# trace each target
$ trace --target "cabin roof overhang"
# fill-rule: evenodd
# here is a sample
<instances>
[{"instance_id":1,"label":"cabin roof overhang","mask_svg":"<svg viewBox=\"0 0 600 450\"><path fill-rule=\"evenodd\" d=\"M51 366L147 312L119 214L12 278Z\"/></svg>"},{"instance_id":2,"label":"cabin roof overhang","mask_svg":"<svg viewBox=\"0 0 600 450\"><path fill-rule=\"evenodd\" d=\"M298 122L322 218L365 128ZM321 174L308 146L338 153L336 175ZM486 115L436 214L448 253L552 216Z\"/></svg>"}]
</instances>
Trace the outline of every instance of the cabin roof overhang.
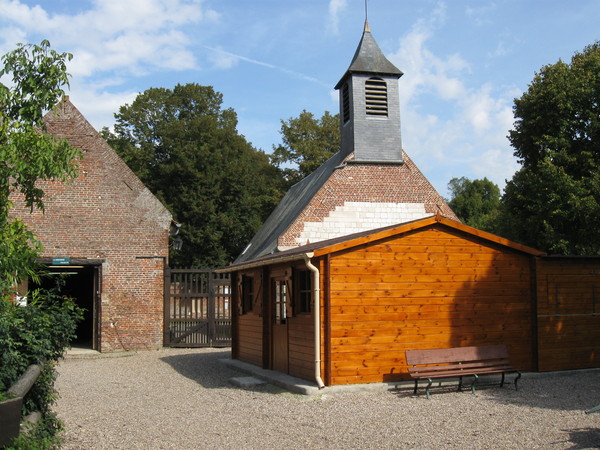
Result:
<instances>
[{"instance_id":1,"label":"cabin roof overhang","mask_svg":"<svg viewBox=\"0 0 600 450\"><path fill-rule=\"evenodd\" d=\"M481 230L468 226L438 214L413 221L358 233L302 246L288 250L263 256L249 261L236 264L217 270L218 273L231 272L269 265L295 261L299 261L347 250L363 245L390 238L427 227L431 225L438 224L484 240L488 242L506 247L515 251L533 256L541 256L546 253Z\"/></svg>"}]
</instances>

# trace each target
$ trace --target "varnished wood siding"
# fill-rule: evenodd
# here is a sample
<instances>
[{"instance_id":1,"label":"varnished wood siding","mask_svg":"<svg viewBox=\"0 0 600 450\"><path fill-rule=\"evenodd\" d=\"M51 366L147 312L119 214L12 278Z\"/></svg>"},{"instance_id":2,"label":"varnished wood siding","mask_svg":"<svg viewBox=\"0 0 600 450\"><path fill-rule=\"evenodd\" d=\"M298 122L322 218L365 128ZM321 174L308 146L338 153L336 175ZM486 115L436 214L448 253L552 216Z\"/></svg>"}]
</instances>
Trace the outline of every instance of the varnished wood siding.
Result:
<instances>
[{"instance_id":1,"label":"varnished wood siding","mask_svg":"<svg viewBox=\"0 0 600 450\"><path fill-rule=\"evenodd\" d=\"M487 244L475 237L434 225L393 239L332 255L330 268L331 324L331 384L363 383L406 379L405 350L492 344L507 344L514 366L529 371L532 366L532 292L530 257L501 246Z\"/></svg>"},{"instance_id":2,"label":"varnished wood siding","mask_svg":"<svg viewBox=\"0 0 600 450\"><path fill-rule=\"evenodd\" d=\"M262 317L252 313L237 316L237 333L238 339L237 343L238 359L242 361L257 365L262 367L263 361L263 324Z\"/></svg>"},{"instance_id":3,"label":"varnished wood siding","mask_svg":"<svg viewBox=\"0 0 600 450\"><path fill-rule=\"evenodd\" d=\"M312 380L314 377L314 327L312 314L302 314L288 319L288 348L289 374L303 379Z\"/></svg>"},{"instance_id":4,"label":"varnished wood siding","mask_svg":"<svg viewBox=\"0 0 600 450\"><path fill-rule=\"evenodd\" d=\"M262 274L260 270L251 270L243 272L238 272L234 278L235 282L232 281L233 285L236 313L233 317L233 321L235 341L235 353L234 357L242 361L257 365L262 367L263 363L263 336L264 330L262 313L263 307L265 285L262 279ZM243 295L241 281L243 275L253 277L254 283L254 302L252 311L242 315L241 303Z\"/></svg>"},{"instance_id":5,"label":"varnished wood siding","mask_svg":"<svg viewBox=\"0 0 600 450\"><path fill-rule=\"evenodd\" d=\"M537 260L538 322L539 371L564 370L600 367L600 257L598 258L541 258Z\"/></svg>"}]
</instances>

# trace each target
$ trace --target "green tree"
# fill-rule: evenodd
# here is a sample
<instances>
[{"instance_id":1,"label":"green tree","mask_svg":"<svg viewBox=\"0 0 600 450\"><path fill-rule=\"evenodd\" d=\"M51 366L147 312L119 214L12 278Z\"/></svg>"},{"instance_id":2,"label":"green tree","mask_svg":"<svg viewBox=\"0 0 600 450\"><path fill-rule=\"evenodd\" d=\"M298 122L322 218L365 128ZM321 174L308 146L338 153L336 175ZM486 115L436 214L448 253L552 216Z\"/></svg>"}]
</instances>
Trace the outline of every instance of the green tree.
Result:
<instances>
[{"instance_id":1,"label":"green tree","mask_svg":"<svg viewBox=\"0 0 600 450\"><path fill-rule=\"evenodd\" d=\"M10 301L15 294L18 282L26 278L40 279L36 261L43 247L21 220L11 218L12 198L17 195L31 208L44 209L44 193L36 182L43 180L67 181L76 175L77 164L80 153L65 141L60 141L45 133L43 114L54 106L64 94L63 87L68 85L66 62L72 58L69 53L58 53L50 48L49 42L44 40L40 45L21 45L1 58L0 79L10 79L9 86L0 82L0 394L18 378L29 365L38 363L43 365L43 374L24 400L24 412L41 411L42 418L34 430L14 445L19 448L53 448L57 442L54 437L61 425L51 407L57 397L54 388L55 371L54 364L74 336L77 320L82 316L79 309L56 293L39 291L28 292L28 306L18 306Z\"/></svg>"},{"instance_id":2,"label":"green tree","mask_svg":"<svg viewBox=\"0 0 600 450\"><path fill-rule=\"evenodd\" d=\"M211 267L225 265L240 253L280 199L281 174L269 161L267 155L255 149L237 131L237 116L233 108L222 109L222 94L214 91L212 87L193 84L179 85L173 89L151 88L140 94L131 105L122 106L115 116L116 122L113 134L103 129L103 135L144 183L172 212L176 220L182 223L181 234L184 244L182 250L172 252L171 264L182 266L206 266Z\"/></svg>"},{"instance_id":3,"label":"green tree","mask_svg":"<svg viewBox=\"0 0 600 450\"><path fill-rule=\"evenodd\" d=\"M79 152L64 141L59 141L52 136L43 133L44 129L43 114L52 108L64 94L63 87L68 85L68 76L65 63L72 58L69 53L59 53L51 49L48 41L42 41L40 45L21 45L1 58L0 77L11 79L10 87L0 82L0 295L7 300L20 279L36 276L35 260L42 247L20 219L10 219L9 213L12 206L10 195L20 194L28 207L43 209L43 192L35 182L39 180L56 180L65 181L75 176Z\"/></svg>"},{"instance_id":4,"label":"green tree","mask_svg":"<svg viewBox=\"0 0 600 450\"><path fill-rule=\"evenodd\" d=\"M452 178L448 184L448 188L451 194L451 198L448 203L452 209L462 222L470 226L483 230L492 232L496 229L495 224L497 218L500 205L500 189L496 184L486 178L482 180L476 179L472 181L464 176L460 178Z\"/></svg>"},{"instance_id":5,"label":"green tree","mask_svg":"<svg viewBox=\"0 0 600 450\"><path fill-rule=\"evenodd\" d=\"M299 181L314 171L340 149L339 114L331 115L327 110L319 120L311 113L303 110L297 118L291 118L287 121L282 120L280 133L283 143L273 147L271 158L272 163L281 168L284 174L288 187Z\"/></svg>"},{"instance_id":6,"label":"green tree","mask_svg":"<svg viewBox=\"0 0 600 450\"><path fill-rule=\"evenodd\" d=\"M514 104L515 125L508 136L522 167L507 184L502 200L506 216L505 221L509 226L508 232L512 238L545 251L558 254L600 254L600 134L600 41L573 55L570 65L559 60L556 64L544 66L535 76L527 91Z\"/></svg>"}]
</instances>

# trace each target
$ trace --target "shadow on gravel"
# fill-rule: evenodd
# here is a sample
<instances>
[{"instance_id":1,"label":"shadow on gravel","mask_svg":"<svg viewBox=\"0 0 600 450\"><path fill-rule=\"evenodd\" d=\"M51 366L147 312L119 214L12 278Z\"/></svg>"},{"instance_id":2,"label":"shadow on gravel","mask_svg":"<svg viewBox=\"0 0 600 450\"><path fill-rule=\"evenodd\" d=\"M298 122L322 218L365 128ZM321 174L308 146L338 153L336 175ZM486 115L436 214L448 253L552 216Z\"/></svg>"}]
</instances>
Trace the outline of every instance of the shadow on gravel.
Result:
<instances>
[{"instance_id":1,"label":"shadow on gravel","mask_svg":"<svg viewBox=\"0 0 600 450\"><path fill-rule=\"evenodd\" d=\"M549 409L565 411L579 411L583 413L600 403L600 371L591 371L585 370L560 373L554 373L542 374L538 376L526 377L519 382L519 390L515 391L513 386L490 391L488 399L505 404L521 405L543 409Z\"/></svg>"},{"instance_id":2,"label":"shadow on gravel","mask_svg":"<svg viewBox=\"0 0 600 450\"><path fill-rule=\"evenodd\" d=\"M449 393L458 393L472 395L471 385L471 381L465 381L460 392L456 381L450 381L444 380L434 382L430 389L430 395L432 399L437 395L443 395ZM409 384L401 385L396 388L390 389L391 392L398 397L402 398L413 397L417 398L420 397L426 399L426 392L425 388L427 385L427 381L422 381L418 387L417 395L414 394L414 384ZM514 389L514 384L505 384L503 388L500 388L498 382L487 381L485 378L476 385L476 393L498 389L502 390L507 389Z\"/></svg>"},{"instance_id":3,"label":"shadow on gravel","mask_svg":"<svg viewBox=\"0 0 600 450\"><path fill-rule=\"evenodd\" d=\"M229 358L232 353L228 350L222 351L215 351L204 353L194 353L168 356L160 358L160 360L170 365L176 371L183 376L195 381L204 387L210 389L216 388L231 387L228 382L229 377L239 376L239 373L224 366L217 361L220 359Z\"/></svg>"},{"instance_id":4,"label":"shadow on gravel","mask_svg":"<svg viewBox=\"0 0 600 450\"><path fill-rule=\"evenodd\" d=\"M552 443L557 445L571 443L574 445L567 447L562 447L566 449L581 449L600 448L600 430L592 428L580 428L582 429L561 430L569 434L569 439L564 442L558 442Z\"/></svg>"}]
</instances>

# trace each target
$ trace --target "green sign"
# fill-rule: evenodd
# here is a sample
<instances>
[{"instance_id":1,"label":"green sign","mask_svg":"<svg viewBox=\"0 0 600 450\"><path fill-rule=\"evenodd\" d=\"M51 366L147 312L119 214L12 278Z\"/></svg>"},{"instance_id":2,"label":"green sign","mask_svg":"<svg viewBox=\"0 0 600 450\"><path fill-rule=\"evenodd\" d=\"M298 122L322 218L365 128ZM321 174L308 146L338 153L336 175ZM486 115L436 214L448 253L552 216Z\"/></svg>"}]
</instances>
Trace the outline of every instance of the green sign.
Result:
<instances>
[{"instance_id":1,"label":"green sign","mask_svg":"<svg viewBox=\"0 0 600 450\"><path fill-rule=\"evenodd\" d=\"M52 265L68 265L71 263L70 258L66 258L62 257L64 258L52 258Z\"/></svg>"}]
</instances>

